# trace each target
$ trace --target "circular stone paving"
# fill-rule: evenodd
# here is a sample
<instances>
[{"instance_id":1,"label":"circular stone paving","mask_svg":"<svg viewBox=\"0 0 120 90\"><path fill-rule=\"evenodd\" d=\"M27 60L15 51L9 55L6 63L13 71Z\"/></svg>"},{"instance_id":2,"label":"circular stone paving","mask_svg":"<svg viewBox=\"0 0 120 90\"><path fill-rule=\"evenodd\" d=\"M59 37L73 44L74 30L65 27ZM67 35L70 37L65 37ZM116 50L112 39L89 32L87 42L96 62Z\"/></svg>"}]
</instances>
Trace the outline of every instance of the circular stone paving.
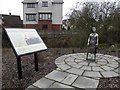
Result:
<instances>
[{"instance_id":1,"label":"circular stone paving","mask_svg":"<svg viewBox=\"0 0 120 90\"><path fill-rule=\"evenodd\" d=\"M71 88L72 90L76 90L72 88L77 88L77 90L79 90L83 89L88 90L90 88L94 88L96 89L98 87L99 81L100 78L113 77L119 76L120 72L120 68L119 64L120 62L118 57L110 56L112 55L97 54L96 57L96 61L87 60L87 61L85 60L86 56L86 53L75 53L77 54L72 54L64 55L60 57L59 57L55 60L55 64L56 64L58 68L47 75L43 78L34 83L32 86L28 87L28 89L26 90L29 90L29 88L69 88L67 89Z\"/></svg>"},{"instance_id":2,"label":"circular stone paving","mask_svg":"<svg viewBox=\"0 0 120 90\"><path fill-rule=\"evenodd\" d=\"M97 54L96 57L96 61L94 61L86 60L86 53L75 53L77 54L72 54L64 55L60 57L55 60L55 63L59 69L63 71L68 73L77 75L82 76L99 79L100 78L110 77L114 77L119 76L120 72L119 59L118 57L110 56L112 55Z\"/></svg>"}]
</instances>

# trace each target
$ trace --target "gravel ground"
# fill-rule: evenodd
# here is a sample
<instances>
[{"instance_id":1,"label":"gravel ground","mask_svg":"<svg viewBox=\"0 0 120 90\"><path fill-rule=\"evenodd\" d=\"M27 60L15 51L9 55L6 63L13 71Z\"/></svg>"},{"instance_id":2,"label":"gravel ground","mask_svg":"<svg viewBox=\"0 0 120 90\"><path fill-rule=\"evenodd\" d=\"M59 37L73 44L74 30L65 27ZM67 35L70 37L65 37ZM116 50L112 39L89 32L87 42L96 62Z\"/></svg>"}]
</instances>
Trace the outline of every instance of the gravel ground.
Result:
<instances>
[{"instance_id":1,"label":"gravel ground","mask_svg":"<svg viewBox=\"0 0 120 90\"><path fill-rule=\"evenodd\" d=\"M3 89L16 88L24 89L49 73L57 68L54 62L55 59L60 56L66 54L73 53L77 53L84 52L87 50L82 50L79 48L51 48L38 54L39 62L39 70L37 73L34 69L34 59L33 54L25 56L23 56L21 62L22 60L22 67L23 79L20 80L18 79L17 68L16 58L12 50L13 49L8 48L4 48L3 50L2 65L2 85ZM116 77L114 78L104 78L100 79L100 84L99 82L98 90L109 90L113 89L118 90L120 89L120 77ZM99 50L98 49L99 53L108 54L116 56L120 56L119 53L120 52L111 52L107 50Z\"/></svg>"}]
</instances>

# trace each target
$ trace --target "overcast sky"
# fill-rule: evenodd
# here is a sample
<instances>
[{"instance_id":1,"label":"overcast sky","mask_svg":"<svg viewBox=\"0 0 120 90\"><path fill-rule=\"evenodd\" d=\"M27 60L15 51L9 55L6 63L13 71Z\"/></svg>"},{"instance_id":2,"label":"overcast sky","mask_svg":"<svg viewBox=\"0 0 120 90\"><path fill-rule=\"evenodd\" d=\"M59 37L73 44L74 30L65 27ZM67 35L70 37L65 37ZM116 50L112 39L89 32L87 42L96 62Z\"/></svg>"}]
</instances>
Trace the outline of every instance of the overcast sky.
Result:
<instances>
[{"instance_id":1,"label":"overcast sky","mask_svg":"<svg viewBox=\"0 0 120 90\"><path fill-rule=\"evenodd\" d=\"M24 0L0 0L0 14L9 14L10 11L12 14L13 15L20 15L22 19L23 17L23 4L21 2ZM65 16L75 4L77 1L81 2L90 1L112 1L114 0L62 0L64 1L63 8L63 18L65 18Z\"/></svg>"}]
</instances>

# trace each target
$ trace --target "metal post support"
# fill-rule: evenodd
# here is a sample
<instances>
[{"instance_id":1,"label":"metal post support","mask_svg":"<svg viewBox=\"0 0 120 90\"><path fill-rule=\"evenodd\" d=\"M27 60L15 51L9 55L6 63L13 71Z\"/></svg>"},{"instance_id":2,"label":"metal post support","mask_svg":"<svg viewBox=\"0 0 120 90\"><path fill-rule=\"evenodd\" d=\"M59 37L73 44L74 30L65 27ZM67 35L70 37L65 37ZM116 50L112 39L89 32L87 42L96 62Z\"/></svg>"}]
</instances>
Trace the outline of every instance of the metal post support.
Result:
<instances>
[{"instance_id":1,"label":"metal post support","mask_svg":"<svg viewBox=\"0 0 120 90\"><path fill-rule=\"evenodd\" d=\"M35 63L35 71L38 71L38 59L37 52L34 53Z\"/></svg>"},{"instance_id":2,"label":"metal post support","mask_svg":"<svg viewBox=\"0 0 120 90\"><path fill-rule=\"evenodd\" d=\"M22 79L22 74L21 61L21 57L19 56L17 56L17 62L18 74L18 78L21 79Z\"/></svg>"}]
</instances>

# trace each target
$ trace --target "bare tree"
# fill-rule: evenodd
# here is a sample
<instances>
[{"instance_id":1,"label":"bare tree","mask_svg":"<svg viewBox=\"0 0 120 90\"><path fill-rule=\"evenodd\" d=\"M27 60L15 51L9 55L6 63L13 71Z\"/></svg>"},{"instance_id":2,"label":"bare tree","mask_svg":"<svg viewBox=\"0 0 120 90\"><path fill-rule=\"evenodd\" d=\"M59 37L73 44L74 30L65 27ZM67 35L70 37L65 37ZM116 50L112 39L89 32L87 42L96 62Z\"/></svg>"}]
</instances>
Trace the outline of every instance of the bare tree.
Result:
<instances>
[{"instance_id":1,"label":"bare tree","mask_svg":"<svg viewBox=\"0 0 120 90\"><path fill-rule=\"evenodd\" d=\"M77 2L75 6L71 9L71 13L67 15L69 16L68 17L70 21L70 25L74 26L73 27L73 30L80 30L80 32L86 34L87 36L90 31L92 25L96 26L99 34L100 34L101 39L101 43L105 43L109 39L115 37L116 37L116 32L120 32L120 24L119 26L120 20L120 0L113 2L87 2L83 3L81 2ZM115 40L111 39L111 41L107 43L109 43L120 42L119 38L120 36L118 33L117 35L117 39ZM112 27L112 30L110 30L110 27ZM111 31L111 35L109 34Z\"/></svg>"}]
</instances>

